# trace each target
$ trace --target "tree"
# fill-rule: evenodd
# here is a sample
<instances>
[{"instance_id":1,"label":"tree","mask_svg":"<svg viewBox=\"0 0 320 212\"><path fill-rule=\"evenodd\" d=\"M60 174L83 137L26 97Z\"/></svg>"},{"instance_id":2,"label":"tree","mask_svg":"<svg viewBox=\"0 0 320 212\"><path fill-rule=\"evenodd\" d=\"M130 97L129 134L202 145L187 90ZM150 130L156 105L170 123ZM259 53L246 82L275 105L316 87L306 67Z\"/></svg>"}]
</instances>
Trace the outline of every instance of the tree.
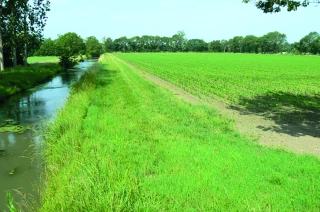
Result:
<instances>
[{"instance_id":1,"label":"tree","mask_svg":"<svg viewBox=\"0 0 320 212\"><path fill-rule=\"evenodd\" d=\"M39 41L42 39L42 32L47 20L46 13L49 9L50 3L48 0L35 0L31 1L25 0L7 0L6 7L7 25L10 25L9 30L11 41L13 57L15 58L17 52L16 47L20 41L20 52L23 56L24 65L27 65L28 49L33 49L39 47L40 43ZM38 45L36 47L31 45Z\"/></svg>"},{"instance_id":2,"label":"tree","mask_svg":"<svg viewBox=\"0 0 320 212\"><path fill-rule=\"evenodd\" d=\"M184 31L178 31L177 34L173 35L171 39L171 47L172 51L176 52L179 51L185 51L186 49L186 45L188 40L186 39L186 35Z\"/></svg>"},{"instance_id":3,"label":"tree","mask_svg":"<svg viewBox=\"0 0 320 212\"><path fill-rule=\"evenodd\" d=\"M310 46L311 46L310 50L312 54L320 54L320 36L319 36L314 40L313 40Z\"/></svg>"},{"instance_id":4,"label":"tree","mask_svg":"<svg viewBox=\"0 0 320 212\"><path fill-rule=\"evenodd\" d=\"M294 48L295 48L294 44L290 44L290 43L286 41L283 45L282 48L282 52L286 52L293 53L294 52Z\"/></svg>"},{"instance_id":5,"label":"tree","mask_svg":"<svg viewBox=\"0 0 320 212\"><path fill-rule=\"evenodd\" d=\"M121 37L117 39L116 39L113 41L114 51L127 52L128 50L128 38L126 36L122 36L124 37Z\"/></svg>"},{"instance_id":6,"label":"tree","mask_svg":"<svg viewBox=\"0 0 320 212\"><path fill-rule=\"evenodd\" d=\"M151 42L151 47L153 52L159 52L160 50L161 37L159 36L153 36L153 38Z\"/></svg>"},{"instance_id":7,"label":"tree","mask_svg":"<svg viewBox=\"0 0 320 212\"><path fill-rule=\"evenodd\" d=\"M4 1L0 0L0 71L4 71L4 64L3 49L2 34L2 16L3 2Z\"/></svg>"},{"instance_id":8,"label":"tree","mask_svg":"<svg viewBox=\"0 0 320 212\"><path fill-rule=\"evenodd\" d=\"M142 49L143 52L149 52L151 51L151 47L152 37L148 35L143 35L140 40L141 41Z\"/></svg>"},{"instance_id":9,"label":"tree","mask_svg":"<svg viewBox=\"0 0 320 212\"><path fill-rule=\"evenodd\" d=\"M258 49L259 45L258 37L257 37L253 35L246 35L248 36L244 37L243 42L243 52L250 53L258 53Z\"/></svg>"},{"instance_id":10,"label":"tree","mask_svg":"<svg viewBox=\"0 0 320 212\"><path fill-rule=\"evenodd\" d=\"M59 57L60 55L60 65L66 69L71 67L75 65L75 62L73 58L74 57L85 53L86 46L83 40L80 36L75 33L71 32L70 32L63 35L60 35L56 41L57 53Z\"/></svg>"},{"instance_id":11,"label":"tree","mask_svg":"<svg viewBox=\"0 0 320 212\"><path fill-rule=\"evenodd\" d=\"M42 42L42 43L40 47L34 54L36 56L57 56L58 54L57 52L56 45L55 41L54 41L50 38L46 39Z\"/></svg>"},{"instance_id":12,"label":"tree","mask_svg":"<svg viewBox=\"0 0 320 212\"><path fill-rule=\"evenodd\" d=\"M47 20L46 12L49 11L50 2L47 0L35 0L31 1L25 0L0 0L0 70L3 70L5 64L11 64L15 65L18 63L22 64L24 60L25 66L27 63L27 58L28 52L27 45L32 45L29 49L33 50L39 47L42 36L42 32ZM23 59L19 60L19 55L23 55ZM12 62L11 57L14 57Z\"/></svg>"},{"instance_id":13,"label":"tree","mask_svg":"<svg viewBox=\"0 0 320 212\"><path fill-rule=\"evenodd\" d=\"M311 53L311 43L315 40L320 36L319 33L315 32L310 32L310 33L302 38L299 43L299 47L298 50L302 53Z\"/></svg>"},{"instance_id":14,"label":"tree","mask_svg":"<svg viewBox=\"0 0 320 212\"><path fill-rule=\"evenodd\" d=\"M235 36L234 38L229 40L230 44L232 47L232 51L236 53L242 53L243 51L243 42L244 38L241 36Z\"/></svg>"},{"instance_id":15,"label":"tree","mask_svg":"<svg viewBox=\"0 0 320 212\"><path fill-rule=\"evenodd\" d=\"M109 37L105 39L104 38L104 42L103 40L105 49L106 52L110 52L114 51L113 42L113 40Z\"/></svg>"},{"instance_id":16,"label":"tree","mask_svg":"<svg viewBox=\"0 0 320 212\"><path fill-rule=\"evenodd\" d=\"M95 36L91 36L87 38L86 41L85 46L86 44L86 54L90 57L99 57L101 53L102 47L98 40Z\"/></svg>"},{"instance_id":17,"label":"tree","mask_svg":"<svg viewBox=\"0 0 320 212\"><path fill-rule=\"evenodd\" d=\"M223 52L226 52L227 48L228 42L227 40L221 40L221 44L222 46Z\"/></svg>"},{"instance_id":18,"label":"tree","mask_svg":"<svg viewBox=\"0 0 320 212\"><path fill-rule=\"evenodd\" d=\"M286 41L286 35L284 34L282 34L277 31L273 32L268 33L260 38L260 43L262 52L267 53L278 53L284 51L284 49Z\"/></svg>"},{"instance_id":19,"label":"tree","mask_svg":"<svg viewBox=\"0 0 320 212\"><path fill-rule=\"evenodd\" d=\"M131 38L130 38L128 42L128 43L130 47L130 52L140 52L141 48L141 46L139 44L140 37L139 36L135 36Z\"/></svg>"},{"instance_id":20,"label":"tree","mask_svg":"<svg viewBox=\"0 0 320 212\"><path fill-rule=\"evenodd\" d=\"M279 12L281 11L281 7L287 7L287 11L296 11L300 6L306 7L311 3L315 3L319 4L320 2L320 0L305 0L301 1L287 0L243 0L244 3L248 3L251 2L255 4L258 9L263 10L264 13L268 13Z\"/></svg>"},{"instance_id":21,"label":"tree","mask_svg":"<svg viewBox=\"0 0 320 212\"><path fill-rule=\"evenodd\" d=\"M207 52L208 50L208 44L204 41L201 39L192 39L188 40L188 41L186 45L186 49L187 51L198 52Z\"/></svg>"},{"instance_id":22,"label":"tree","mask_svg":"<svg viewBox=\"0 0 320 212\"><path fill-rule=\"evenodd\" d=\"M170 46L171 40L171 38L169 37L161 37L161 40L159 46L160 44L160 51L165 52L170 52L171 50Z\"/></svg>"},{"instance_id":23,"label":"tree","mask_svg":"<svg viewBox=\"0 0 320 212\"><path fill-rule=\"evenodd\" d=\"M4 10L5 15L6 19L5 18L6 35L8 36L7 45L11 47L11 52L13 60L13 66L17 66L17 43L19 38L21 38L21 32L23 32L24 28L23 29L23 24L21 24L21 14L23 11L24 5L20 3L24 3L26 2L16 1L12 1L12 0L6 2L6 7Z\"/></svg>"},{"instance_id":24,"label":"tree","mask_svg":"<svg viewBox=\"0 0 320 212\"><path fill-rule=\"evenodd\" d=\"M213 41L209 43L208 47L210 52L223 52L223 46L220 40L213 40Z\"/></svg>"},{"instance_id":25,"label":"tree","mask_svg":"<svg viewBox=\"0 0 320 212\"><path fill-rule=\"evenodd\" d=\"M23 2L22 7L24 8L23 19L22 24L23 22L23 30L24 54L23 52L24 58L24 64L27 65L28 50L27 48L28 44L30 50L35 49L35 47L30 45L35 44L39 47L40 43L41 42L37 42L38 38L42 39L42 34L44 27L46 24L47 18L46 13L51 10L50 9L50 1L48 0L35 0L31 1L25 0L19 0Z\"/></svg>"}]
</instances>

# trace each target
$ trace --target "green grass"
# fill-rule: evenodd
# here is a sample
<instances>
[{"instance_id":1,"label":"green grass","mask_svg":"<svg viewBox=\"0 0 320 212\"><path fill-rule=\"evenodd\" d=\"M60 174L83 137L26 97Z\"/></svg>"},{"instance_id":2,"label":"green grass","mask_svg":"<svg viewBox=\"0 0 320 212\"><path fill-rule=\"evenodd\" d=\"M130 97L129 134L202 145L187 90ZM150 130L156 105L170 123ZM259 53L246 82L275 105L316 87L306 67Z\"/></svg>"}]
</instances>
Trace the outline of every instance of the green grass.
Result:
<instances>
[{"instance_id":1,"label":"green grass","mask_svg":"<svg viewBox=\"0 0 320 212\"><path fill-rule=\"evenodd\" d=\"M58 63L59 61L59 57L57 56L33 56L35 57L30 57L28 58L28 62L29 64L38 63Z\"/></svg>"},{"instance_id":2,"label":"green grass","mask_svg":"<svg viewBox=\"0 0 320 212\"><path fill-rule=\"evenodd\" d=\"M27 89L31 88L48 79L49 79L62 70L59 65L55 63L43 63L41 64L32 64L27 67L19 66L15 68L7 68L4 72L0 72L0 102L6 98L12 95Z\"/></svg>"},{"instance_id":3,"label":"green grass","mask_svg":"<svg viewBox=\"0 0 320 212\"><path fill-rule=\"evenodd\" d=\"M222 100L228 103L238 103L244 98L253 98L264 93L275 92L281 92L302 95L316 95L320 93L320 87L318 83L320 80L320 57L298 56L241 54L169 54L116 54L116 56L126 60L151 73L155 74L184 87L192 89Z\"/></svg>"},{"instance_id":4,"label":"green grass","mask_svg":"<svg viewBox=\"0 0 320 212\"><path fill-rule=\"evenodd\" d=\"M44 155L46 162L46 188L43 195L41 211L219 211L317 211L320 207L320 160L311 156L300 156L280 150L268 149L248 140L235 131L232 123L214 110L204 106L194 106L178 99L171 93L142 78L133 70L115 60L109 55L105 55L99 64L86 73L79 83L74 86L72 94L65 108L61 110L55 122L51 125L46 134Z\"/></svg>"},{"instance_id":5,"label":"green grass","mask_svg":"<svg viewBox=\"0 0 320 212\"><path fill-rule=\"evenodd\" d=\"M302 123L302 127L319 125L318 121L320 118L320 57L316 56L271 55L239 54L221 54L166 53L162 54L115 54L115 56L127 61L141 69L158 76L196 95L205 95L222 101L234 107L238 107L244 109L248 112L258 113L278 120L293 123Z\"/></svg>"}]
</instances>

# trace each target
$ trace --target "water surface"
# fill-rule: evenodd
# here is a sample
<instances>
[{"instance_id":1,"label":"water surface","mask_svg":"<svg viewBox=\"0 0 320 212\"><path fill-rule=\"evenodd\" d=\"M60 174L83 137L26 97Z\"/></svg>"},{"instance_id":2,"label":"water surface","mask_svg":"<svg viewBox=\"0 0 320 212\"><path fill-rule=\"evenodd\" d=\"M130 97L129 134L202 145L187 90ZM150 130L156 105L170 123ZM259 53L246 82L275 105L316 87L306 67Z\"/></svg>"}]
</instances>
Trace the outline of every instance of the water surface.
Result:
<instances>
[{"instance_id":1,"label":"water surface","mask_svg":"<svg viewBox=\"0 0 320 212\"><path fill-rule=\"evenodd\" d=\"M39 130L28 130L23 133L14 133L8 132L4 133L0 133L0 211L8 211L6 204L6 191L11 191L15 201L23 204L24 199L21 194L27 195L29 200L39 201L39 192L41 181L40 175L41 171L41 159L40 155L41 145L41 139L39 135ZM30 126L38 129L46 123L54 119L59 109L64 106L69 96L71 85L79 80L81 76L96 60L89 60L84 62L79 63L75 68L70 70L55 77L51 81L38 86L23 93L12 97L5 101L0 103L0 120L12 119L18 122L19 125L26 126Z\"/></svg>"}]
</instances>

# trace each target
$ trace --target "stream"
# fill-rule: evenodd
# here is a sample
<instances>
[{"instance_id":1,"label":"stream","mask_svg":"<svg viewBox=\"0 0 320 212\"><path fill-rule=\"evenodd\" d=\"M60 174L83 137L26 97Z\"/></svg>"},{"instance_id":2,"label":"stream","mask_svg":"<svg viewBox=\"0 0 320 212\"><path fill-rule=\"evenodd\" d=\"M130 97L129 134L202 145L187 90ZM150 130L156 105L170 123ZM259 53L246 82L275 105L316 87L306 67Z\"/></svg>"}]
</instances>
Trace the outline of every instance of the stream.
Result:
<instances>
[{"instance_id":1,"label":"stream","mask_svg":"<svg viewBox=\"0 0 320 212\"><path fill-rule=\"evenodd\" d=\"M50 121L53 121L57 113L65 104L69 96L71 85L78 81L87 68L94 64L97 60L88 60L78 64L74 69L70 69L66 73L62 73L55 77L49 82L40 85L21 94L16 95L3 102L0 103L0 120L6 120L17 124L23 127L33 128L36 130L27 130L23 132L0 132L0 211L8 211L6 196L7 191L11 192L15 202L25 207L27 203L31 206L35 206L39 201L42 181L41 178L42 168L41 151L41 140L38 129ZM26 200L28 197L28 203Z\"/></svg>"}]
</instances>

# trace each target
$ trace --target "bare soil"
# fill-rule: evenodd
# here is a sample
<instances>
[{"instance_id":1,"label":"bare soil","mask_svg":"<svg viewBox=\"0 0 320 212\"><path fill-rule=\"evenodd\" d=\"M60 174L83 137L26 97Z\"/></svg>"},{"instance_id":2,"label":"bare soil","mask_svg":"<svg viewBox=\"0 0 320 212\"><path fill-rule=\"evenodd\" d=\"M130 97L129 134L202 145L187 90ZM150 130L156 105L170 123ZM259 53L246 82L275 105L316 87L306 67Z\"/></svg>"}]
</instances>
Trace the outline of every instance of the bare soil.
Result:
<instances>
[{"instance_id":1,"label":"bare soil","mask_svg":"<svg viewBox=\"0 0 320 212\"><path fill-rule=\"evenodd\" d=\"M290 124L286 124L286 132L276 129L281 129L281 126L273 120L264 117L258 114L244 112L238 108L233 108L222 102L201 94L199 94L199 97L189 93L178 87L158 77L148 73L129 63L118 58L115 58L129 67L134 70L143 77L153 82L158 85L167 89L174 93L177 97L191 104L197 105L202 104L218 109L222 114L234 120L236 128L242 133L254 140L256 140L262 145L275 148L281 148L300 154L311 154L320 157L320 138L318 137L311 136L307 133L303 133L298 136L294 133L287 133L290 132L301 132L305 130L298 125Z\"/></svg>"}]
</instances>

